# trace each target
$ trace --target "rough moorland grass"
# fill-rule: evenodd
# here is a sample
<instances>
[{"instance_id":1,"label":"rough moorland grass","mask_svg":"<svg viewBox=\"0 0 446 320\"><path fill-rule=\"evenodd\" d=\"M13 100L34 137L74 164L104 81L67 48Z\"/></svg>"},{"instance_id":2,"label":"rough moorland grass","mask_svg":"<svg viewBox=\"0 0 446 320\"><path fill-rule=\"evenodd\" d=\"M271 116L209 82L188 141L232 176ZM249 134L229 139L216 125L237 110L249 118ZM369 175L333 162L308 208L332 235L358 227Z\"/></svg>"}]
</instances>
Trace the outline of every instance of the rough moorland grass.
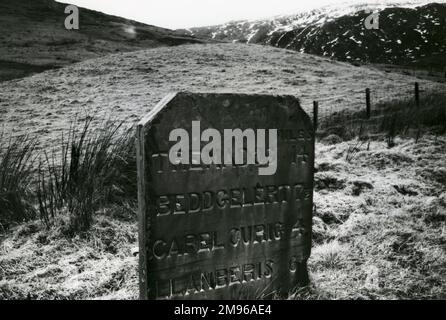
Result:
<instances>
[{"instance_id":1,"label":"rough moorland grass","mask_svg":"<svg viewBox=\"0 0 446 320\"><path fill-rule=\"evenodd\" d=\"M49 227L59 211L66 208L70 218L69 225L69 231L73 233L87 230L91 225L94 213L100 209L115 204L124 205L136 199L136 166L133 136L131 130L122 131L122 122L108 122L99 130L91 130L91 119L87 119L80 129L73 127L69 130L67 140L62 137L60 148L44 153L43 159L39 166L37 194L40 216Z\"/></svg>"},{"instance_id":2,"label":"rough moorland grass","mask_svg":"<svg viewBox=\"0 0 446 320\"><path fill-rule=\"evenodd\" d=\"M1 242L0 249L0 300L16 300L29 299L36 300L49 299L53 300L109 298L122 299L127 299L138 296L137 259L132 253L132 248L137 245L137 226L134 220L124 221L113 216L113 209L106 212L95 214L95 223L88 231L79 233L76 237L67 237L61 221L56 222L52 228L48 229L38 221L30 221L14 228L8 237ZM57 215L56 220L66 219L67 215Z\"/></svg>"},{"instance_id":3,"label":"rough moorland grass","mask_svg":"<svg viewBox=\"0 0 446 320\"><path fill-rule=\"evenodd\" d=\"M446 186L445 182L446 165L444 158L446 151L446 139L444 135L427 135L417 141L413 138L396 138L394 147L389 149L385 141L371 141L370 146L362 146L355 157L350 160L346 159L352 141L329 144L318 144L316 158L316 179L320 180L318 188L315 192L315 212L313 220L313 247L309 263L311 282L309 287L299 289L292 297L298 299L446 299L446 253L444 249L446 238Z\"/></svg>"},{"instance_id":4,"label":"rough moorland grass","mask_svg":"<svg viewBox=\"0 0 446 320\"><path fill-rule=\"evenodd\" d=\"M370 144L356 146L355 157L347 157L352 141L317 144L315 203L316 207L313 230L314 240L312 253L309 263L311 286L297 290L292 299L446 299L446 254L444 248L446 241L446 169L444 158L446 143L444 135L427 135L417 141L405 137L395 139L393 148L389 149L385 142L372 140ZM69 200L63 200L64 205L55 207L55 218L49 231L34 222L25 223L0 243L0 298L43 299L137 298L137 259L131 255L131 248L136 245L137 228L134 220L125 221L110 214L111 209L91 211L95 216L95 222L88 231L77 232L75 237L68 238L60 220L71 222L71 215L67 204ZM111 175L112 179L98 178L97 186L119 186L110 193L94 191L97 206L106 206L115 203L119 206L137 192L129 191L134 187L129 178L134 172L125 176ZM84 155L87 141L94 141L101 131L88 131L81 145L83 126L75 136L75 150L85 150L74 154ZM57 162L57 153L48 153L40 169L47 173L52 170L62 171L63 161ZM74 161L73 168L91 168L80 171L105 177L109 175L92 169L96 166L80 164L104 163L104 160ZM123 162L114 162L113 168L122 173L134 166L123 152ZM72 143L64 143L68 154L72 153ZM65 165L68 171L72 164L71 158ZM107 151L96 158L105 159ZM79 192L65 195L68 199ZM88 147L97 150L105 150L99 147ZM115 139L121 139L116 130Z\"/></svg>"},{"instance_id":5,"label":"rough moorland grass","mask_svg":"<svg viewBox=\"0 0 446 320\"><path fill-rule=\"evenodd\" d=\"M95 211L111 206L130 209L136 202L136 156L132 130L122 128L123 122L107 121L98 129L92 129L91 117L73 126L61 137L61 143L52 150L38 151L35 147L36 139L26 136L6 138L2 133L0 137L0 229L6 230L11 224L35 218L39 216L48 227L53 226L56 216L62 213L69 217L67 232L72 235L78 232L87 230L91 225Z\"/></svg>"},{"instance_id":6,"label":"rough moorland grass","mask_svg":"<svg viewBox=\"0 0 446 320\"><path fill-rule=\"evenodd\" d=\"M35 141L26 136L16 137L7 137L2 133L0 133L0 228L6 228L12 223L27 220L35 216L35 211L32 202L33 200L31 187L33 168L33 163L35 159L34 150Z\"/></svg>"},{"instance_id":7,"label":"rough moorland grass","mask_svg":"<svg viewBox=\"0 0 446 320\"><path fill-rule=\"evenodd\" d=\"M397 138L395 148L389 149L384 141L372 141L369 149L364 147L352 161L345 161L350 142L342 142L329 145L318 143L316 149L316 157L319 185L315 193L315 210L313 230L313 247L309 263L311 283L309 287L299 289L290 297L298 299L446 299L446 254L444 247L446 240L446 185L440 175L445 173L444 155L446 151L446 137L425 135L416 144L413 138ZM137 245L137 225L133 215L124 221L118 207L99 210L95 215L95 222L88 231L78 233L75 237L66 237L61 221L56 221L53 228L47 229L40 223L33 221L21 225L13 230L0 244L0 299L138 299L137 257L132 255L132 248ZM66 220L69 214L59 213L55 220Z\"/></svg>"}]
</instances>

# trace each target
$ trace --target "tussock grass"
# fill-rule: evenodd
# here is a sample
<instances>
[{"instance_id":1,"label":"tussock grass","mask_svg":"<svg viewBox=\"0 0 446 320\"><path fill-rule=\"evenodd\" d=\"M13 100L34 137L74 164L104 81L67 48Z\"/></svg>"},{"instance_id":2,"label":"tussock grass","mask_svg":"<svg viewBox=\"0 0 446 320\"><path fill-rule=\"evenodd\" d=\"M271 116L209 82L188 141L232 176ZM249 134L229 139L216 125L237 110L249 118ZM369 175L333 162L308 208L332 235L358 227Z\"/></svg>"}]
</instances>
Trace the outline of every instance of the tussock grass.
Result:
<instances>
[{"instance_id":1,"label":"tussock grass","mask_svg":"<svg viewBox=\"0 0 446 320\"><path fill-rule=\"evenodd\" d=\"M31 187L33 172L33 164L35 160L34 147L36 141L27 136L13 137L7 137L2 133L0 133L0 228L7 228L11 223L24 221L35 217L35 211L32 202L33 200Z\"/></svg>"},{"instance_id":2,"label":"tussock grass","mask_svg":"<svg viewBox=\"0 0 446 320\"><path fill-rule=\"evenodd\" d=\"M73 233L87 230L91 225L94 213L100 209L115 204L127 205L129 202L136 201L136 165L133 136L131 130L121 131L123 122L108 122L99 130L91 130L91 119L87 118L80 129L72 125L66 139L62 136L60 148L45 153L43 161L39 164L39 175L37 193L40 216L49 227L59 211L66 208L69 214L69 231Z\"/></svg>"},{"instance_id":3,"label":"tussock grass","mask_svg":"<svg viewBox=\"0 0 446 320\"><path fill-rule=\"evenodd\" d=\"M313 266L314 270L338 269L342 269L349 261L345 257L345 252L349 249L348 245L341 244L336 240L324 243L314 249L313 254L314 252Z\"/></svg>"},{"instance_id":4,"label":"tussock grass","mask_svg":"<svg viewBox=\"0 0 446 320\"><path fill-rule=\"evenodd\" d=\"M91 226L95 212L108 207L120 207L121 217L126 215L123 211L132 211L136 204L137 193L136 176L136 158L133 129L123 129L123 122L107 121L97 128L92 127L92 118L88 117L81 121L73 123L69 130L61 135L60 145L51 150L39 151L35 148L37 139L29 136L8 137L0 133L0 231L5 230L12 224L40 217L47 227L53 226L56 218L59 214L67 215L69 220L66 225L67 233L72 236L78 232L85 231Z\"/></svg>"}]
</instances>

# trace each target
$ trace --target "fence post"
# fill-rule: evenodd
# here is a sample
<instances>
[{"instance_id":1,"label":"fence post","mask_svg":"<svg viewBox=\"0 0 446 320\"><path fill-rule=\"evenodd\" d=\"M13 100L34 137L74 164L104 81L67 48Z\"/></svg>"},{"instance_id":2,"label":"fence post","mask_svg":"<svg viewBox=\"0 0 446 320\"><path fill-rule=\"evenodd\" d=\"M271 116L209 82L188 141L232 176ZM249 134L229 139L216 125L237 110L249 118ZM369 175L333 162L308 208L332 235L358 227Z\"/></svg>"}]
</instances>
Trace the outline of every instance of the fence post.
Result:
<instances>
[{"instance_id":1,"label":"fence post","mask_svg":"<svg viewBox=\"0 0 446 320\"><path fill-rule=\"evenodd\" d=\"M313 101L313 123L314 131L317 131L318 125L318 109L319 105L318 101Z\"/></svg>"},{"instance_id":2,"label":"fence post","mask_svg":"<svg viewBox=\"0 0 446 320\"><path fill-rule=\"evenodd\" d=\"M366 90L366 115L367 119L370 119L371 113L371 105L370 90L368 87Z\"/></svg>"},{"instance_id":3,"label":"fence post","mask_svg":"<svg viewBox=\"0 0 446 320\"><path fill-rule=\"evenodd\" d=\"M415 82L415 102L417 107L421 106L420 105L420 101L419 88L419 83L417 82Z\"/></svg>"}]
</instances>

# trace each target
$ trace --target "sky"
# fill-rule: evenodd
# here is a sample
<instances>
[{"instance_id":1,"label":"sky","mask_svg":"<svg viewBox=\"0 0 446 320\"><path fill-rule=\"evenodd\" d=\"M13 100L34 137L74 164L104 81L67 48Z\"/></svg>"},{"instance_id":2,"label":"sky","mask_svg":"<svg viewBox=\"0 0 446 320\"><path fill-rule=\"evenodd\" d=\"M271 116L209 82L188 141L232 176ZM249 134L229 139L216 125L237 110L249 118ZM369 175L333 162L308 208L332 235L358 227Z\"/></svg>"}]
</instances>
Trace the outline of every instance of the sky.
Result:
<instances>
[{"instance_id":1,"label":"sky","mask_svg":"<svg viewBox=\"0 0 446 320\"><path fill-rule=\"evenodd\" d=\"M58 0L58 1L72 4L83 7L157 26L173 29L212 25L224 23L233 20L239 20L265 18L283 14L293 14L303 10L315 8L330 4L345 2L347 0L235 0Z\"/></svg>"}]
</instances>

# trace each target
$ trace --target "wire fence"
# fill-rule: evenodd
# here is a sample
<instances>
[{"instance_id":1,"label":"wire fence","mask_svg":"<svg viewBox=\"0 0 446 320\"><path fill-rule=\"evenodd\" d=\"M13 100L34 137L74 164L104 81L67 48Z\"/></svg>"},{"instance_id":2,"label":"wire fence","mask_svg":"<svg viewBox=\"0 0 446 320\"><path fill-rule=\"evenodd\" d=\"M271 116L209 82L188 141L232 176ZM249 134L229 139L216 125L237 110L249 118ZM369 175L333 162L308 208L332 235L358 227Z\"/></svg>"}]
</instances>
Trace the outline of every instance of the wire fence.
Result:
<instances>
[{"instance_id":1,"label":"wire fence","mask_svg":"<svg viewBox=\"0 0 446 320\"><path fill-rule=\"evenodd\" d=\"M421 88L419 83L415 82L412 86L403 85L392 88L392 98L389 100L389 92L385 92L366 88L360 92L351 92L351 95L356 97L353 102L343 106L343 101L342 97L332 97L330 104L326 105L321 105L320 101L313 101L312 115L313 123L317 133L322 133L331 128L337 128L341 130L345 129L338 126L361 126L370 131L379 131L378 125L382 122L384 118L389 116L393 111L398 112L402 110L388 110L389 102L397 101L410 107L415 107L420 108L421 99L427 97L438 90L431 88L425 91Z\"/></svg>"}]
</instances>

